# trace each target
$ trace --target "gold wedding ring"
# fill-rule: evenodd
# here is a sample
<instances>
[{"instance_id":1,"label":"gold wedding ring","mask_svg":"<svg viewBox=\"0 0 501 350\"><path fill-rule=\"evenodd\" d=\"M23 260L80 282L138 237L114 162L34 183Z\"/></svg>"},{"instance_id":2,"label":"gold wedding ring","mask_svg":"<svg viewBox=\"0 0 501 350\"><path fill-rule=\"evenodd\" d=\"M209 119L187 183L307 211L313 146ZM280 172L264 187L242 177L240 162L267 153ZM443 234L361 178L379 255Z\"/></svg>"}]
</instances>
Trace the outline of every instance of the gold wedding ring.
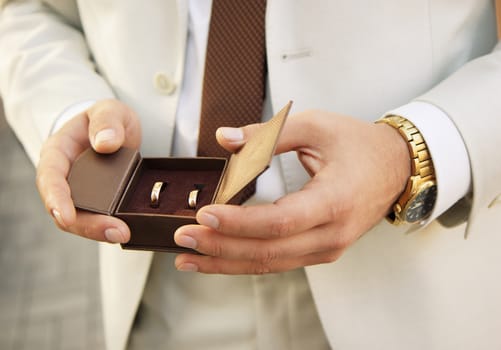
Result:
<instances>
[{"instance_id":1,"label":"gold wedding ring","mask_svg":"<svg viewBox=\"0 0 501 350\"><path fill-rule=\"evenodd\" d=\"M205 185L203 184L196 184L194 185L195 189L191 191L190 192L188 198L188 207L191 209L195 209L197 206L198 195Z\"/></svg>"},{"instance_id":2,"label":"gold wedding ring","mask_svg":"<svg viewBox=\"0 0 501 350\"><path fill-rule=\"evenodd\" d=\"M188 199L188 204L189 208L194 209L196 208L198 195L199 191L197 188L196 190L194 190L190 191Z\"/></svg>"},{"instance_id":3,"label":"gold wedding ring","mask_svg":"<svg viewBox=\"0 0 501 350\"><path fill-rule=\"evenodd\" d=\"M154 208L158 208L159 206L160 198L160 194L161 192L164 188L167 183L166 182L158 181L159 182L155 182L152 188L151 194L150 196L151 200L150 205Z\"/></svg>"}]
</instances>

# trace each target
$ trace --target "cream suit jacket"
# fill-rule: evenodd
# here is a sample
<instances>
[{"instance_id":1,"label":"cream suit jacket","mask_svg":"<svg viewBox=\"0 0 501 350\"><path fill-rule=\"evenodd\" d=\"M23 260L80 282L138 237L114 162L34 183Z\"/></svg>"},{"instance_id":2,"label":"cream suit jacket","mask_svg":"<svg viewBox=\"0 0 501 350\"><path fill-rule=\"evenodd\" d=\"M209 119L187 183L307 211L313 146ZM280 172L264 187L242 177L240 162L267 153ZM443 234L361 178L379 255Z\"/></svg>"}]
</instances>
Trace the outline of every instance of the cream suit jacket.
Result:
<instances>
[{"instance_id":1,"label":"cream suit jacket","mask_svg":"<svg viewBox=\"0 0 501 350\"><path fill-rule=\"evenodd\" d=\"M414 100L426 101L443 110L453 121L463 138L469 154L473 178L472 195L441 217L451 228L446 228L435 221L420 231L405 235L403 231L382 223L362 238L335 263L310 267L306 271L325 332L334 349L501 349L501 343L501 215L495 199L501 194L501 50L492 51L496 42L493 2L488 0L324 0L268 0L266 34L271 104L275 111L292 98L295 112L310 108L324 109L373 120L385 112ZM44 5L28 0L6 4L0 19L0 85L8 119L35 164L41 145L50 133L55 118L75 103L115 96L134 108L142 119L144 137L143 156L168 156L182 77L187 30L187 3L181 0L153 0L146 2L127 0L46 1ZM101 250L101 274L105 331L109 350L123 349L140 299L151 259L151 253L123 252L118 246L102 245ZM293 154L280 157L289 191L300 188L307 179ZM466 225L460 223L468 216L469 239L464 240Z\"/></svg>"}]
</instances>

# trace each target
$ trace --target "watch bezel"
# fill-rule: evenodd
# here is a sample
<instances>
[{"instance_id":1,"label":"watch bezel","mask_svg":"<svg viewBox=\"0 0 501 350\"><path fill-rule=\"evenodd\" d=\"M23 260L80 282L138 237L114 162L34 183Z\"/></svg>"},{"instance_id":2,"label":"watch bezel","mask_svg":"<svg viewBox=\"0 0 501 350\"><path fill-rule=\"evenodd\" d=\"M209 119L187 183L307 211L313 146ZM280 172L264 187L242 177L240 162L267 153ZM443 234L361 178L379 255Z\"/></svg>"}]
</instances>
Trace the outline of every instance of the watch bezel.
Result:
<instances>
[{"instance_id":1,"label":"watch bezel","mask_svg":"<svg viewBox=\"0 0 501 350\"><path fill-rule=\"evenodd\" d=\"M405 206L399 214L400 218L403 222L414 223L421 221L429 217L433 211L437 195L437 186L436 182L432 180L428 180L420 184L418 189L413 193L407 201ZM418 197L423 196L429 189L434 188L433 196L427 196L426 199L427 202L431 201L432 205L427 211L415 218L411 219L409 218L409 214Z\"/></svg>"}]
</instances>

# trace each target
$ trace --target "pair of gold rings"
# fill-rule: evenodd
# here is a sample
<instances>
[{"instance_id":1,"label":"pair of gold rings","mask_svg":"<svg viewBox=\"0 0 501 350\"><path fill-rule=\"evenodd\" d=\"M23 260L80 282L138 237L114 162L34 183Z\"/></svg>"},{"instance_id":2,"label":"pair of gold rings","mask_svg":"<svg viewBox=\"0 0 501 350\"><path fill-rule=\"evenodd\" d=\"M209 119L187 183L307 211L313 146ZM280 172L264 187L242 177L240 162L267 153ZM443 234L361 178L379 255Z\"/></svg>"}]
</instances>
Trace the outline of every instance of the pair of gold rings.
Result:
<instances>
[{"instance_id":1,"label":"pair of gold rings","mask_svg":"<svg viewBox=\"0 0 501 350\"><path fill-rule=\"evenodd\" d=\"M150 206L153 208L158 208L160 204L160 194L165 188L168 184L168 182L157 181L159 182L155 182L152 188L150 196ZM203 184L194 184L195 189L190 192L188 198L188 206L190 209L194 209L197 207L197 203L199 194L202 190L205 185Z\"/></svg>"}]
</instances>

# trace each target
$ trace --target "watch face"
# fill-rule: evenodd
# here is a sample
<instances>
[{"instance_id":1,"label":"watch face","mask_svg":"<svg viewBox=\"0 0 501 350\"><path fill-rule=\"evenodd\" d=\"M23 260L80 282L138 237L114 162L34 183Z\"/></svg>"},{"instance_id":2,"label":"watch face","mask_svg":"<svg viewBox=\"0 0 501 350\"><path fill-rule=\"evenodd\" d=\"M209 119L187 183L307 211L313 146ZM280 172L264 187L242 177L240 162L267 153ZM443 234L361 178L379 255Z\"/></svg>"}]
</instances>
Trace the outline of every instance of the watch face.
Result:
<instances>
[{"instance_id":1,"label":"watch face","mask_svg":"<svg viewBox=\"0 0 501 350\"><path fill-rule=\"evenodd\" d=\"M421 191L408 205L405 217L406 221L412 223L424 219L429 216L434 206L437 194L437 185L433 185Z\"/></svg>"}]
</instances>

